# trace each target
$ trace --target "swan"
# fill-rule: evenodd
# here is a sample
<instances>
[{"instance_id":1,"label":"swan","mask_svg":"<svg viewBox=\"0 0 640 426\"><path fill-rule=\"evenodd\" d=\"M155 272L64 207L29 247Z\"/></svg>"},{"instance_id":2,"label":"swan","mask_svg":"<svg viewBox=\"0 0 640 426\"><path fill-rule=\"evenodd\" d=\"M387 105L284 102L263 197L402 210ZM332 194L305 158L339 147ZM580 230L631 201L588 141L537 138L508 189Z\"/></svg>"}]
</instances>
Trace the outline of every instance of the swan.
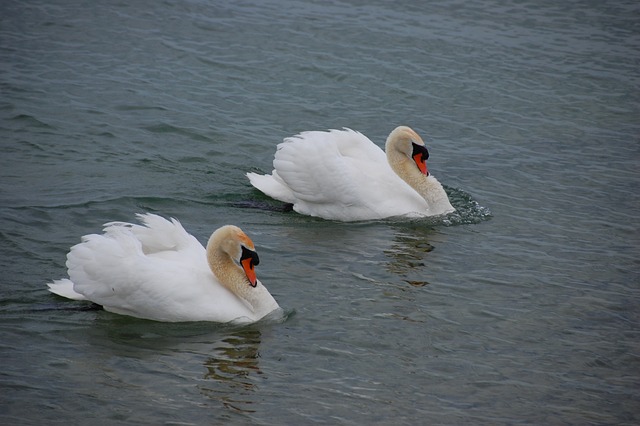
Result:
<instances>
[{"instance_id":1,"label":"swan","mask_svg":"<svg viewBox=\"0 0 640 426\"><path fill-rule=\"evenodd\" d=\"M387 138L384 152L369 139L359 132L349 129L321 131L307 131L286 139L278 145L273 162L272 174L247 173L247 177L253 186L270 197L292 204L295 211L302 214L333 220L346 221L369 220L400 216L415 217L442 215L455 211L442 186L428 171L426 163L429 154L421 137L412 129L406 126L399 126L392 131Z\"/></svg>"},{"instance_id":2,"label":"swan","mask_svg":"<svg viewBox=\"0 0 640 426\"><path fill-rule=\"evenodd\" d=\"M89 300L114 313L152 320L169 322L192 321L234 322L245 323L257 321L280 307L274 298L257 278L254 268L260 262L253 243L240 228L230 225L220 227L209 238L206 249L174 219L169 220L154 214L137 214L143 225L120 222L112 222L104 225L104 234L92 234L82 237L81 243L73 246L67 256L68 279L55 280L48 284L49 290L57 295L76 300Z\"/></svg>"}]
</instances>

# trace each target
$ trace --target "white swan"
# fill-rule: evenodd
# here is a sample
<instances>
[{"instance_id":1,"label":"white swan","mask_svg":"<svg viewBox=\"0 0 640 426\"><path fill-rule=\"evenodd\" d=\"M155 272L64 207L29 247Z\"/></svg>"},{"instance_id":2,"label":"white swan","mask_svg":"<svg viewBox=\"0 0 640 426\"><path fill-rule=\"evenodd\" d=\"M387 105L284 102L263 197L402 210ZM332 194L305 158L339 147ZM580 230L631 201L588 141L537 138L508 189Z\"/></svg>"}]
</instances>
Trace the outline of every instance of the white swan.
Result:
<instances>
[{"instance_id":1,"label":"white swan","mask_svg":"<svg viewBox=\"0 0 640 426\"><path fill-rule=\"evenodd\" d=\"M67 256L68 279L56 280L48 285L51 292L74 300L88 300L103 306L106 311L147 319L170 322L188 321L241 322L254 322L280 307L256 276L254 267L259 261L253 242L240 228L230 225L221 227L211 235L206 249L174 219L170 221L153 214L138 214L143 225L115 222L105 224L103 235L94 234L83 236L82 242L72 247Z\"/></svg>"},{"instance_id":2,"label":"white swan","mask_svg":"<svg viewBox=\"0 0 640 426\"><path fill-rule=\"evenodd\" d=\"M271 175L247 174L251 184L268 196L293 205L293 209L299 213L329 219L344 221L367 220L399 216L415 217L441 215L455 211L442 186L427 170L426 161L429 155L422 138L410 127L400 126L391 132L387 139L384 152L364 135L351 129L304 132L288 138L278 145L273 162L274 169Z\"/></svg>"}]
</instances>

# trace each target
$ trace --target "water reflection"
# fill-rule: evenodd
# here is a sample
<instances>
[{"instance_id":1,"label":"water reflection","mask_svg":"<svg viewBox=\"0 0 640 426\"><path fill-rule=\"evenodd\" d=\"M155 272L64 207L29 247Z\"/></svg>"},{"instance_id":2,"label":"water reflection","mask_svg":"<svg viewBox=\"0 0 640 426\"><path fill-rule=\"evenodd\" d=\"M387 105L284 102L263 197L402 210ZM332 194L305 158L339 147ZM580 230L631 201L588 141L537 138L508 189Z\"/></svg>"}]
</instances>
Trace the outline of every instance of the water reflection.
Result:
<instances>
[{"instance_id":1,"label":"water reflection","mask_svg":"<svg viewBox=\"0 0 640 426\"><path fill-rule=\"evenodd\" d=\"M255 412L255 392L263 374L259 364L263 322L244 326L198 322L194 323L162 323L121 316L103 311L95 311L93 320L86 326L63 332L75 346L84 346L91 355L73 363L75 370L85 369L92 378L97 371L108 378L107 383L116 383L119 388L138 389L134 395L125 391L127 399L180 400L185 397L191 403L202 403L215 409L225 409L232 413L243 415ZM78 311L77 316L90 314L85 311ZM139 389L145 388L144 395Z\"/></svg>"},{"instance_id":2,"label":"water reflection","mask_svg":"<svg viewBox=\"0 0 640 426\"><path fill-rule=\"evenodd\" d=\"M389 282L388 272L411 286L424 286L429 284L429 280L425 278L425 269L429 268L428 256L447 235L438 231L438 226L426 219L422 219L407 220L343 223L311 220L303 226L290 226L284 235L274 236L283 239L282 244L291 253L299 252L306 254L296 259L296 264L288 269L290 277L300 276L302 280L306 280L310 271L328 271L334 273L342 273L347 269L357 277L376 282ZM380 268L371 268L371 264L379 265L387 274L379 274L374 271Z\"/></svg>"},{"instance_id":3,"label":"water reflection","mask_svg":"<svg viewBox=\"0 0 640 426\"><path fill-rule=\"evenodd\" d=\"M204 361L205 373L204 378L213 383L206 383L199 386L201 393L208 398L220 401L225 407L237 411L248 413L256 412L252 407L253 402L251 396L256 388L255 376L262 374L258 362L261 337L260 331L256 329L242 329L216 343L214 350L215 354Z\"/></svg>"},{"instance_id":4,"label":"water reflection","mask_svg":"<svg viewBox=\"0 0 640 426\"><path fill-rule=\"evenodd\" d=\"M386 269L390 272L401 277L407 283L413 286L420 287L430 284L425 277L425 268L428 264L426 261L427 255L434 250L434 246L428 241L432 238L433 232L433 228L424 226L418 223L406 224L394 226L395 230L393 241L390 247L382 251L389 260L386 265Z\"/></svg>"},{"instance_id":5,"label":"water reflection","mask_svg":"<svg viewBox=\"0 0 640 426\"><path fill-rule=\"evenodd\" d=\"M394 242L390 248L383 252L390 260L387 264L387 271L404 277L406 282L415 286L423 286L430 283L425 280L414 280L407 277L408 274L425 266L425 258L427 253L431 252L434 248L428 241L413 237L404 235L400 235L396 237Z\"/></svg>"}]
</instances>

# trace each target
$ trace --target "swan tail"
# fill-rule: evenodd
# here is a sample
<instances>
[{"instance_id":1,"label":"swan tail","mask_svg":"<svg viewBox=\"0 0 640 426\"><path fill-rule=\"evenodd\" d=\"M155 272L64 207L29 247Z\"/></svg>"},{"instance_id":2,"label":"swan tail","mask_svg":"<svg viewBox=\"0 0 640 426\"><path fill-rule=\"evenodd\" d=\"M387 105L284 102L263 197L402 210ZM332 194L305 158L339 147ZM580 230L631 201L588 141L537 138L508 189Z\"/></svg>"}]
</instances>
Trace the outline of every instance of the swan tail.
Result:
<instances>
[{"instance_id":1,"label":"swan tail","mask_svg":"<svg viewBox=\"0 0 640 426\"><path fill-rule=\"evenodd\" d=\"M77 293L74 289L74 285L72 281L68 279L62 279L58 280L55 280L51 283L47 283L49 291L59 296L70 299L75 300L87 300L86 297L81 294Z\"/></svg>"},{"instance_id":2,"label":"swan tail","mask_svg":"<svg viewBox=\"0 0 640 426\"><path fill-rule=\"evenodd\" d=\"M246 174L252 186L269 196L275 199L288 203L295 203L296 200L292 192L279 177L276 171L274 170L272 175L260 175L256 173L250 172Z\"/></svg>"}]
</instances>

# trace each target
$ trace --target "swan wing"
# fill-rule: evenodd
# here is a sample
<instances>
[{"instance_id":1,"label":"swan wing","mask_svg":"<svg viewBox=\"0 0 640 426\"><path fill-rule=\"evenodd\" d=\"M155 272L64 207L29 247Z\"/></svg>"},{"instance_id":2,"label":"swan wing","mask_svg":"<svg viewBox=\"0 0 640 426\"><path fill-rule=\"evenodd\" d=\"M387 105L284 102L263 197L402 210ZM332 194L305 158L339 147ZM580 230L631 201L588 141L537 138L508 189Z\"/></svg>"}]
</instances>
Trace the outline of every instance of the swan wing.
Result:
<instances>
[{"instance_id":1,"label":"swan wing","mask_svg":"<svg viewBox=\"0 0 640 426\"><path fill-rule=\"evenodd\" d=\"M123 228L128 228L130 232L141 245L142 251L147 254L167 252L178 252L187 255L191 252L200 252L205 249L193 236L186 231L178 220L174 218L168 220L161 216L149 213L136 215L142 224L134 224L126 222L111 222L104 225L104 231L106 235L117 234L121 233Z\"/></svg>"},{"instance_id":2,"label":"swan wing","mask_svg":"<svg viewBox=\"0 0 640 426\"><path fill-rule=\"evenodd\" d=\"M359 197L353 180L356 167L354 163L360 161L356 156L346 157L340 152L337 138L338 130L327 132L305 132L287 139L278 146L273 163L278 177L285 183L297 200L312 203L340 203L347 204L355 202L354 198Z\"/></svg>"}]
</instances>

